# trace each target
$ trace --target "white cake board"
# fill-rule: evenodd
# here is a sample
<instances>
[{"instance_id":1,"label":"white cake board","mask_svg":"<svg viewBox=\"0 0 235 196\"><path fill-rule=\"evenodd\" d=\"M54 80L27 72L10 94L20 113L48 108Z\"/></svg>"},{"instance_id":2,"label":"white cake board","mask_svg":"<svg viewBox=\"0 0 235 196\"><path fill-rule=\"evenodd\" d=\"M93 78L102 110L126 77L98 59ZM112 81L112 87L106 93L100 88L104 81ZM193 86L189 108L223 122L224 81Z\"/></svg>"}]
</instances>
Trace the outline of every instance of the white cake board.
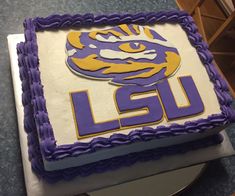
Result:
<instances>
[{"instance_id":1,"label":"white cake board","mask_svg":"<svg viewBox=\"0 0 235 196\"><path fill-rule=\"evenodd\" d=\"M91 175L87 177L78 177L68 183L63 181L52 185L38 179L31 170L31 165L28 159L27 137L23 127L23 108L21 100L21 96L22 92L21 87L21 82L19 76L19 72L16 49L16 44L24 40L23 34L15 34L7 36L10 55L12 76L14 89L16 108L18 119L19 134L25 180L26 188L28 196L48 196L55 195L60 196L71 195L75 195L88 192L89 195L94 196L103 196L110 195L114 196L137 195L159 195L164 196L171 195L183 189L193 182L199 175L206 164L195 165L197 164L207 162L207 161L233 155L235 152L225 132L223 130L224 140L221 145L213 146L204 149L193 151L183 154L164 157L159 160L142 163L137 163L130 167L124 167L118 170L97 174ZM175 170L170 172L165 171Z\"/></svg>"}]
</instances>

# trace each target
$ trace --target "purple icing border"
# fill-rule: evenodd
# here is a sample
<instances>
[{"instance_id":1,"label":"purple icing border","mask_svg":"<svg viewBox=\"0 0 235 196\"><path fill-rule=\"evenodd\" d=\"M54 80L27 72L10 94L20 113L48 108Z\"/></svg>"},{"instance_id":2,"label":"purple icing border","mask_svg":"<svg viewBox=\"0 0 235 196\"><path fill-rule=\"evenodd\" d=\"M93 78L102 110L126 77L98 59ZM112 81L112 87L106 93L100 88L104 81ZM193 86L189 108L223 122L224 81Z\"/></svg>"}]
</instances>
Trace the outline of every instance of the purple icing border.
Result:
<instances>
[{"instance_id":1,"label":"purple icing border","mask_svg":"<svg viewBox=\"0 0 235 196\"><path fill-rule=\"evenodd\" d=\"M222 126L235 120L235 113L231 106L232 99L229 94L226 82L221 78L212 62L213 58L206 43L202 41L201 35L197 32L197 28L192 19L186 12L172 11L170 12L149 13L145 14L141 13L132 15L128 14L120 15L116 14L107 16L103 15L95 17L91 14L79 15L53 15L46 18L41 18L29 19L24 22L25 32L25 43L18 44L18 54L23 93L22 99L25 113L24 123L28 136L29 155L34 171L44 178L50 181L56 181L53 176L57 176L56 179L61 178L65 179L73 176L71 170L67 169L63 175L58 172L48 172L44 171L39 153L35 153L35 151L39 152L37 137L37 133L35 133L35 125L38 131L40 143L40 149L45 159L49 161L58 160L67 157L74 157L86 153L93 152L101 148L103 149L134 142L166 137L190 133L198 133L218 126ZM124 23L146 24L163 23L179 23L186 32L191 43L196 49L201 60L204 64L210 78L214 84L214 88L217 95L222 113L209 116L207 119L201 119L192 122L188 121L183 125L173 124L169 127L159 126L154 129L146 127L141 130L134 130L127 135L119 134L114 134L109 138L98 137L87 143L76 142L75 144L57 146L49 120L46 108L46 102L43 93L43 87L40 80L40 72L38 68L39 64L38 51L35 32L44 30L97 25L112 25ZM76 175L83 175L92 171L98 172L99 168L92 167L82 174L78 171ZM116 163L111 161L109 167ZM107 170L104 166L100 171ZM164 149L164 154L168 151Z\"/></svg>"}]
</instances>

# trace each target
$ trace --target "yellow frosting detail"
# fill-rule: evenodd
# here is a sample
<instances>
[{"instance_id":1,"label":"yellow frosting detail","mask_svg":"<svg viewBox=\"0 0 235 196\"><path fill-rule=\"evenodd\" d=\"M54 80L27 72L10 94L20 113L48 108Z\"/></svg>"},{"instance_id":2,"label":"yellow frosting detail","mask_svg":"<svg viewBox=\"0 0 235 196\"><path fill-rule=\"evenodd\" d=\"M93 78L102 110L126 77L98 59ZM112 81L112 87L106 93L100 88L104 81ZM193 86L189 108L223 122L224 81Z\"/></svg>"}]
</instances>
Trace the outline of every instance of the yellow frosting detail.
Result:
<instances>
[{"instance_id":1,"label":"yellow frosting detail","mask_svg":"<svg viewBox=\"0 0 235 196\"><path fill-rule=\"evenodd\" d=\"M154 38L151 32L150 33L150 29L145 27L144 29L144 33L151 39L153 39Z\"/></svg>"},{"instance_id":2,"label":"yellow frosting detail","mask_svg":"<svg viewBox=\"0 0 235 196\"><path fill-rule=\"evenodd\" d=\"M130 43L123 43L125 44L121 44L119 47L119 49L125 52L132 53L136 53L144 51L146 48L143 44L139 44L139 48L133 49L130 45Z\"/></svg>"},{"instance_id":3,"label":"yellow frosting detail","mask_svg":"<svg viewBox=\"0 0 235 196\"><path fill-rule=\"evenodd\" d=\"M130 76L124 79L146 78L148 78L159 72L164 68L166 68L166 70L164 74L166 77L174 73L178 67L180 63L180 56L173 52L166 52L166 62L161 64L152 64L151 67L152 69L150 71L139 74L138 75ZM142 64L138 62L137 65L138 67L138 64Z\"/></svg>"},{"instance_id":4,"label":"yellow frosting detail","mask_svg":"<svg viewBox=\"0 0 235 196\"><path fill-rule=\"evenodd\" d=\"M72 58L73 63L81 69L89 71L96 71L101 69L105 69L101 72L104 74L112 74L121 73L134 72L142 70L149 69L145 72L137 75L131 76L124 78L125 79L146 78L150 77L159 72L164 68L166 68L165 73L166 77L170 75L175 72L175 71L179 65L180 61L180 57L178 54L168 51L170 52L166 52L166 62L159 64L140 62L127 61L127 63L125 64L119 64L104 62L100 60L96 60L97 56L96 54L92 54L84 58Z\"/></svg>"},{"instance_id":5,"label":"yellow frosting detail","mask_svg":"<svg viewBox=\"0 0 235 196\"><path fill-rule=\"evenodd\" d=\"M137 34L140 34L139 26L137 25L133 25L133 29L135 30Z\"/></svg>"},{"instance_id":6,"label":"yellow frosting detail","mask_svg":"<svg viewBox=\"0 0 235 196\"><path fill-rule=\"evenodd\" d=\"M80 41L81 32L77 32L73 31L71 32L69 32L67 38L69 43L74 47L80 49L84 48L84 46Z\"/></svg>"},{"instance_id":7,"label":"yellow frosting detail","mask_svg":"<svg viewBox=\"0 0 235 196\"><path fill-rule=\"evenodd\" d=\"M123 25L119 25L119 28L122 28L120 29L129 35L133 35L133 34L129 28L126 24L121 24Z\"/></svg>"},{"instance_id":8,"label":"yellow frosting detail","mask_svg":"<svg viewBox=\"0 0 235 196\"><path fill-rule=\"evenodd\" d=\"M123 34L114 30L110 29L106 30L94 31L89 33L89 37L95 40L96 40L96 35L99 34L106 34L110 33L118 37L121 36L123 36Z\"/></svg>"}]
</instances>

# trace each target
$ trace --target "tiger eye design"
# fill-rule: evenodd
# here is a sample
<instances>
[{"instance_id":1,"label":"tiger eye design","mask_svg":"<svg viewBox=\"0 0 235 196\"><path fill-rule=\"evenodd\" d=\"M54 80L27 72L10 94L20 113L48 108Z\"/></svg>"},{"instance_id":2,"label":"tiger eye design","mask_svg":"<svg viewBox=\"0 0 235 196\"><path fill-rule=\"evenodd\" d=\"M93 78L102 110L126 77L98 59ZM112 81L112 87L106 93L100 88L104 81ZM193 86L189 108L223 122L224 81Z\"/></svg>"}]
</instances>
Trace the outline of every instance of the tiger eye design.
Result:
<instances>
[{"instance_id":1,"label":"tiger eye design","mask_svg":"<svg viewBox=\"0 0 235 196\"><path fill-rule=\"evenodd\" d=\"M155 84L159 81L172 75L176 72L180 64L181 59L177 49L168 41L156 32L156 30L148 27L134 24L127 25L127 23L107 29L87 32L74 31L68 32L66 45L67 55L67 64L73 72L88 78L94 78L104 80L108 80L112 83L120 85L127 85L131 84L143 86L149 86Z\"/></svg>"},{"instance_id":2,"label":"tiger eye design","mask_svg":"<svg viewBox=\"0 0 235 196\"><path fill-rule=\"evenodd\" d=\"M133 44L137 47L135 48L133 48L130 43L125 43L121 45L120 44L119 49L125 52L132 53L141 52L145 50L147 48L142 44L135 43Z\"/></svg>"}]
</instances>

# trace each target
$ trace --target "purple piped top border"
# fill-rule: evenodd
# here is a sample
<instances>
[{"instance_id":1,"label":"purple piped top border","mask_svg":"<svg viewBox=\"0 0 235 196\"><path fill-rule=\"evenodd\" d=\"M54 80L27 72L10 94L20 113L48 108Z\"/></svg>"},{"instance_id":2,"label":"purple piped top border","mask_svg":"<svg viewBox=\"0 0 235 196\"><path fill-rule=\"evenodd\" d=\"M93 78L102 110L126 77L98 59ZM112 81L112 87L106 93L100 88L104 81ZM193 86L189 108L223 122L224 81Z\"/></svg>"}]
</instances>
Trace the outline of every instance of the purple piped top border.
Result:
<instances>
[{"instance_id":1,"label":"purple piped top border","mask_svg":"<svg viewBox=\"0 0 235 196\"><path fill-rule=\"evenodd\" d=\"M128 14L119 14L95 16L91 14L79 15L54 15L44 18L27 19L24 23L25 33L25 41L24 46L18 44L19 56L19 64L27 67L25 69L21 69L22 89L31 89L24 92L22 97L24 107L25 117L29 117L29 114L33 114L38 132L40 143L40 148L44 158L48 161L53 161L69 157L75 157L82 154L94 152L98 149L105 149L120 145L133 143L139 141L145 141L153 139L185 134L203 132L206 130L225 125L235 120L235 113L231 107L232 99L229 93L228 88L226 83L219 74L212 62L213 60L212 54L208 50L208 45L202 39L201 35L199 34L191 16L184 12L178 11L171 11L169 12L150 13ZM61 145L57 146L52 127L49 120L46 107L46 103L40 78L38 51L36 36L36 31L52 30L90 26L123 24L124 23L128 24L131 23L145 25L159 23L176 23L180 24L187 34L189 40L196 49L199 56L206 69L211 81L214 85L214 89L220 105L221 113L208 116L208 118L185 122L183 125L173 124L170 126L159 126L154 129L149 127L145 127L141 129L132 130L128 135L120 134L114 134L108 138L98 137L87 143L81 142L77 142L67 145ZM32 126L29 119L25 118L25 126L27 131ZM31 109L29 102L34 106ZM34 141L29 141L29 143Z\"/></svg>"}]
</instances>

